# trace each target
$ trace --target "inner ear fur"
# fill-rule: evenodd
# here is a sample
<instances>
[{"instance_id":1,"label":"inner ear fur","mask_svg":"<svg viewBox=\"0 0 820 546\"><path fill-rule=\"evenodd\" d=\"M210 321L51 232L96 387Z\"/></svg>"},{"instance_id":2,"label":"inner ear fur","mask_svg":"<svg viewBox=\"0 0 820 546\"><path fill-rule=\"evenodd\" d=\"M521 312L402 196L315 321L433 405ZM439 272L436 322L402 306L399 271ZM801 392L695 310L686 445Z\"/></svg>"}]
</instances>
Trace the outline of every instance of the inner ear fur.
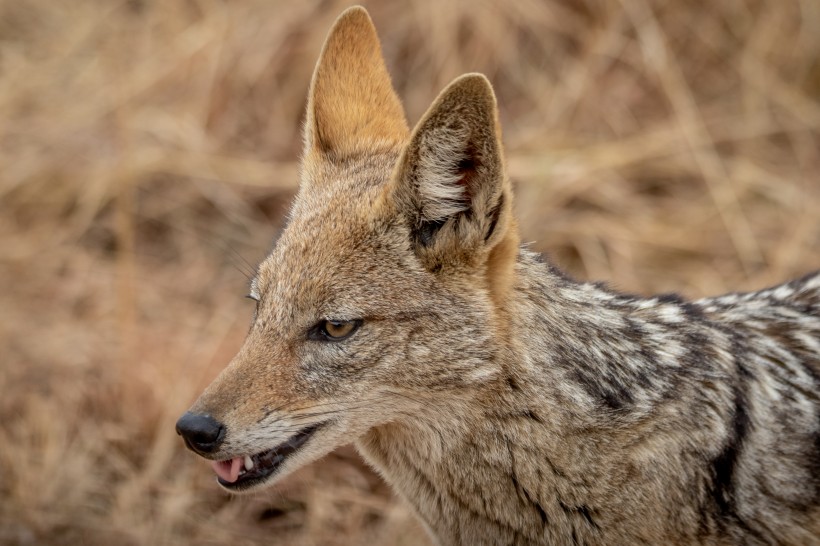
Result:
<instances>
[{"instance_id":1,"label":"inner ear fur","mask_svg":"<svg viewBox=\"0 0 820 546\"><path fill-rule=\"evenodd\" d=\"M482 74L466 74L453 81L439 96L415 128L398 164L395 179L397 201L407 219L416 252L429 270L436 271L449 267L486 266L491 274L507 275L517 253L518 239L512 216L512 194L510 184L505 172L495 96L488 80Z\"/></svg>"}]
</instances>

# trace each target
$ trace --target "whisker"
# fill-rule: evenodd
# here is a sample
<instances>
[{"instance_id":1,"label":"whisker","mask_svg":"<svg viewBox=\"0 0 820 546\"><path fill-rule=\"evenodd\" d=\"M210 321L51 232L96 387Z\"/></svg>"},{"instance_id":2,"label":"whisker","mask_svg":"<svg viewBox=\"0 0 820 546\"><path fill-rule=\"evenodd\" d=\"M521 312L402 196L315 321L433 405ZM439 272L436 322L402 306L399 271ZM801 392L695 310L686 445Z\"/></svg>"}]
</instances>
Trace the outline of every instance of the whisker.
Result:
<instances>
[{"instance_id":1,"label":"whisker","mask_svg":"<svg viewBox=\"0 0 820 546\"><path fill-rule=\"evenodd\" d=\"M164 219L149 217L141 215L139 219L149 225L158 226L175 230L180 233L193 236L203 242L228 254L231 258L231 265L250 281L256 276L257 268L240 253L228 243L224 241L219 237L201 226L189 227L185 227L178 222L171 222Z\"/></svg>"}]
</instances>

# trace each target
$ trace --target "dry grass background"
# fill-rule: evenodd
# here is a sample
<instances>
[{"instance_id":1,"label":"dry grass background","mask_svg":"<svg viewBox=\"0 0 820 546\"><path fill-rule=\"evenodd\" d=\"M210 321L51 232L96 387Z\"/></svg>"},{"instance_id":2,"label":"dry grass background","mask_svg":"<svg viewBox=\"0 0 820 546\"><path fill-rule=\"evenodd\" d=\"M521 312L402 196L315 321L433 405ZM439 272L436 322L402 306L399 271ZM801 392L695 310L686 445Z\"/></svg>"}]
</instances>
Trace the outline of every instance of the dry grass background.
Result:
<instances>
[{"instance_id":1,"label":"dry grass background","mask_svg":"<svg viewBox=\"0 0 820 546\"><path fill-rule=\"evenodd\" d=\"M217 489L208 466L183 451L172 423L240 346L251 312L243 273L264 256L294 192L305 90L326 30L347 3L328 0L164 1L0 0L0 482L0 544L425 544L425 536L408 511L349 449L343 449L260 495L232 499ZM483 71L496 86L524 238L577 277L607 279L616 287L640 293L675 290L690 296L761 287L820 267L820 3L815 0L503 0L367 2L381 35L388 64L413 123L445 84L465 71Z\"/></svg>"}]
</instances>

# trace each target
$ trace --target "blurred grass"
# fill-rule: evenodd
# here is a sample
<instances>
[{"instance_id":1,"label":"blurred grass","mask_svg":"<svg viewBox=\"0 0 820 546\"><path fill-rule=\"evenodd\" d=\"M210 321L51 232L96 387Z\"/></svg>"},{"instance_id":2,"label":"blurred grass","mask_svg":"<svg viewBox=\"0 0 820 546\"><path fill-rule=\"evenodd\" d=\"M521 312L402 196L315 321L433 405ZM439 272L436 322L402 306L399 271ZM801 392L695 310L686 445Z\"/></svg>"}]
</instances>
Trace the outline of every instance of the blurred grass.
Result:
<instances>
[{"instance_id":1,"label":"blurred grass","mask_svg":"<svg viewBox=\"0 0 820 546\"><path fill-rule=\"evenodd\" d=\"M295 189L305 93L325 32L347 3L330 1L94 1L0 0L0 348L0 544L425 544L424 534L407 509L348 447L303 470L275 489L252 497L230 498L218 490L207 466L182 450L172 423L240 346L251 311L243 299L246 272L265 255ZM578 277L609 280L616 287L639 293L676 290L690 297L761 287L820 267L820 4L814 0L523 0L512 2L368 1L394 81L413 123L448 81L466 71L486 72L496 87L524 239Z\"/></svg>"}]
</instances>

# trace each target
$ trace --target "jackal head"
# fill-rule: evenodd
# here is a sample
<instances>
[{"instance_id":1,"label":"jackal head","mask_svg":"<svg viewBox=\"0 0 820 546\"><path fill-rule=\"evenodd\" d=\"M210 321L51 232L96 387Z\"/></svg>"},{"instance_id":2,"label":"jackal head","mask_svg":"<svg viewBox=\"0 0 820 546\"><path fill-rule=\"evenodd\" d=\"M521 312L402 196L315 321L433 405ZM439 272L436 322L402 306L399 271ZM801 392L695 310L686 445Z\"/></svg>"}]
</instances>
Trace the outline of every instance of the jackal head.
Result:
<instances>
[{"instance_id":1,"label":"jackal head","mask_svg":"<svg viewBox=\"0 0 820 546\"><path fill-rule=\"evenodd\" d=\"M485 76L468 73L445 88L411 134L384 63L375 29L366 11L358 7L344 11L330 32L313 75L308 102L300 188L288 224L272 253L260 265L249 294L258 303L249 336L235 358L176 425L189 448L212 461L221 485L233 492L262 486L327 453L382 427L420 424L463 398L477 395L501 375L498 355L505 337L505 296L511 283L518 243L512 212L512 195L504 170L495 96Z\"/></svg>"}]
</instances>

